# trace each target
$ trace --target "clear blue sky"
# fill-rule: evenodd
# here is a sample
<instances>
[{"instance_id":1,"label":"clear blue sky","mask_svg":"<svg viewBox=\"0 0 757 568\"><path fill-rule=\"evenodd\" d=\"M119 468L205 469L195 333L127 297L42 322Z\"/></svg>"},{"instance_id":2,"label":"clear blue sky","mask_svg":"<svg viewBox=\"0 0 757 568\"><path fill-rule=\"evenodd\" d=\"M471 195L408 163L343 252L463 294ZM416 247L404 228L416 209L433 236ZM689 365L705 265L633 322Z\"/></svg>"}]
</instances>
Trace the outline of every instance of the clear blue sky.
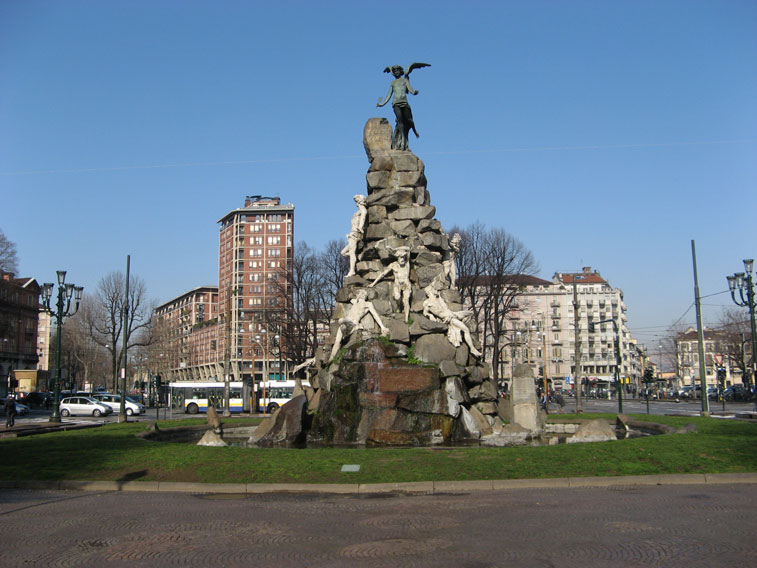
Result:
<instances>
[{"instance_id":1,"label":"clear blue sky","mask_svg":"<svg viewBox=\"0 0 757 568\"><path fill-rule=\"evenodd\" d=\"M715 325L722 306L730 306L725 276L741 269L741 259L757 256L755 233L757 173L757 3L751 0L377 2L91 1L3 0L0 4L0 228L19 246L20 274L50 282L59 268L91 292L105 273L125 268L126 255L154 298L163 302L199 285L217 283L218 218L243 204L245 195L277 195L296 206L296 239L317 248L347 232L355 193L364 192L367 163L362 147L362 128L370 116L392 117L391 107L374 108L389 86L384 66L422 61L433 66L413 72L412 84L421 93L410 100L421 137L410 146L424 162L437 218L447 227L477 222L507 230L534 252L544 278L590 265L624 291L632 333L652 347L673 321L695 322L690 239L696 239L701 293L706 296L705 324Z\"/></svg>"}]
</instances>

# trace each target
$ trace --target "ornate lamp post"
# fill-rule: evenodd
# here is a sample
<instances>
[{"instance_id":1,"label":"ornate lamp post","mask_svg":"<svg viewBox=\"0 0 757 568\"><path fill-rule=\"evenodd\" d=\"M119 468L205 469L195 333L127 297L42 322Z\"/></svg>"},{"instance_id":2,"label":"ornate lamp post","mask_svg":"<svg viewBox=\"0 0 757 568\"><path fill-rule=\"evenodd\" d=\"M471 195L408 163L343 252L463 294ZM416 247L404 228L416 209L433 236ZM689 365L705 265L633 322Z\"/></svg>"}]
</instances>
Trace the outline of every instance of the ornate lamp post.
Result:
<instances>
[{"instance_id":1,"label":"ornate lamp post","mask_svg":"<svg viewBox=\"0 0 757 568\"><path fill-rule=\"evenodd\" d=\"M751 367L752 375L752 382L757 378L757 356L757 335L755 329L755 292L752 272L754 264L754 259L745 259L743 261L745 272L727 276L730 292L733 302L737 305L743 307L748 307L750 317L752 352L752 363Z\"/></svg>"},{"instance_id":2,"label":"ornate lamp post","mask_svg":"<svg viewBox=\"0 0 757 568\"><path fill-rule=\"evenodd\" d=\"M50 305L54 283L44 283L42 289L42 309L56 319L57 329L56 373L54 384L54 397L52 411L49 422L61 422L60 413L60 391L61 369L61 345L62 323L64 318L72 316L78 311L82 297L83 287L76 286L72 283L65 283L66 271L57 270L58 284L57 303L54 311ZM75 301L75 308L71 311L72 296Z\"/></svg>"}]
</instances>

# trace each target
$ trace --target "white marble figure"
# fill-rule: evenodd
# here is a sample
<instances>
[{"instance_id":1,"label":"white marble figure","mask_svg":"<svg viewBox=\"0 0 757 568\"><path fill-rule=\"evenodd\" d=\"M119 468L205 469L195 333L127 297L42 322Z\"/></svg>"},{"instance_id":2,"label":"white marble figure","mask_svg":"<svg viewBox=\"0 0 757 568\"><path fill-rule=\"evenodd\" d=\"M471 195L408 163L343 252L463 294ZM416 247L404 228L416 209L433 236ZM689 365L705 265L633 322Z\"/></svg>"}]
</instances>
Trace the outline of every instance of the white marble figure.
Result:
<instances>
[{"instance_id":1,"label":"white marble figure","mask_svg":"<svg viewBox=\"0 0 757 568\"><path fill-rule=\"evenodd\" d=\"M456 268L455 259L460 250L461 244L461 235L455 232L449 241L450 249L448 256L442 263L445 275L450 283L451 286L455 286L457 277L456 274Z\"/></svg>"},{"instance_id":2,"label":"white marble figure","mask_svg":"<svg viewBox=\"0 0 757 568\"><path fill-rule=\"evenodd\" d=\"M365 329L360 323L362 318L367 314L371 314L375 321L379 326L383 335L389 335L389 329L385 327L380 317L372 303L367 300L367 290L363 289L359 289L356 294L356 297L350 300L351 304L344 315L338 322L339 326L335 338L330 357L330 360L333 360L341 346L342 341L354 331Z\"/></svg>"},{"instance_id":3,"label":"white marble figure","mask_svg":"<svg viewBox=\"0 0 757 568\"><path fill-rule=\"evenodd\" d=\"M448 324L448 331L447 335L450 342L456 347L461 346L461 334L474 356L481 357L482 353L475 348L468 326L461 319L471 314L465 310L456 312L451 310L439 293L440 285L439 279L435 278L433 282L428 286L424 290L427 296L423 303L423 315L432 320L441 321Z\"/></svg>"},{"instance_id":4,"label":"white marble figure","mask_svg":"<svg viewBox=\"0 0 757 568\"><path fill-rule=\"evenodd\" d=\"M349 257L349 270L346 276L349 277L355 275L356 271L357 255L358 244L362 241L364 235L364 231L367 215L366 196L360 194L353 196L358 209L353 215L351 222L351 226L350 233L346 235L347 240L347 244L342 250L340 255Z\"/></svg>"},{"instance_id":5,"label":"white marble figure","mask_svg":"<svg viewBox=\"0 0 757 568\"><path fill-rule=\"evenodd\" d=\"M385 276L392 272L394 277L393 286L393 296L396 301L402 303L405 323L409 321L410 300L412 288L410 280L410 264L409 259L410 251L409 247L403 246L396 249L389 249L395 256L397 260L393 262L385 269L380 274L369 286L372 287Z\"/></svg>"},{"instance_id":6,"label":"white marble figure","mask_svg":"<svg viewBox=\"0 0 757 568\"><path fill-rule=\"evenodd\" d=\"M296 373L302 369L312 367L315 363L315 357L310 357L312 358L307 359L302 363L296 366L291 370L291 374L292 376L296 375Z\"/></svg>"}]
</instances>

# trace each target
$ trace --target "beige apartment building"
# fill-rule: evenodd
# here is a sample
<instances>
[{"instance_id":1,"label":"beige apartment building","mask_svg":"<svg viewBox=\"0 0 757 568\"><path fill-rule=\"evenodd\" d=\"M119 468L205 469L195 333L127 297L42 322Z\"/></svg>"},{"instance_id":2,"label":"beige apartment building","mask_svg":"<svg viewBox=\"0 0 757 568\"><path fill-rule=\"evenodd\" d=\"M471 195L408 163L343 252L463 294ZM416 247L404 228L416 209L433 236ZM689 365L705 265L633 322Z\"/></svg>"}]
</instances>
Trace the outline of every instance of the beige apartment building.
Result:
<instances>
[{"instance_id":1,"label":"beige apartment building","mask_svg":"<svg viewBox=\"0 0 757 568\"><path fill-rule=\"evenodd\" d=\"M286 356L280 329L286 322L286 313L292 297L290 282L294 237L294 204L282 204L279 197L247 196L243 207L231 211L219 219L219 286L206 286L189 291L158 307L156 313L162 332L162 354L153 354L165 360L165 380L223 380L227 360L232 380L260 380L267 373L269 378L277 378L284 372Z\"/></svg>"},{"instance_id":2,"label":"beige apartment building","mask_svg":"<svg viewBox=\"0 0 757 568\"><path fill-rule=\"evenodd\" d=\"M631 336L627 326L627 310L621 289L612 287L596 270L587 267L578 273L555 273L551 281L530 277L520 286L524 289L517 297L507 317L507 328L500 340L500 368L498 374L507 383L511 378L515 365L523 363L532 366L535 377L547 377L555 388L572 389L576 375L585 379L584 392L592 392L598 396L607 396L615 380L616 359L615 346L616 335L613 323L617 326L621 353L620 376L626 394L636 393L643 373L643 353ZM580 368L576 374L576 358L574 296L578 305L578 329ZM487 346L487 359L492 362L491 348ZM590 331L590 324L594 324L594 331Z\"/></svg>"},{"instance_id":3,"label":"beige apartment building","mask_svg":"<svg viewBox=\"0 0 757 568\"><path fill-rule=\"evenodd\" d=\"M743 349L749 346L748 341L740 342L738 338L719 330L709 329L705 327L703 331L706 381L709 386L718 386L717 371L719 367L726 370L725 386L744 383L743 371L734 364L733 358ZM689 328L675 337L678 370L682 386L690 386L699 385L700 373L700 361L698 343L698 332L693 326Z\"/></svg>"}]
</instances>

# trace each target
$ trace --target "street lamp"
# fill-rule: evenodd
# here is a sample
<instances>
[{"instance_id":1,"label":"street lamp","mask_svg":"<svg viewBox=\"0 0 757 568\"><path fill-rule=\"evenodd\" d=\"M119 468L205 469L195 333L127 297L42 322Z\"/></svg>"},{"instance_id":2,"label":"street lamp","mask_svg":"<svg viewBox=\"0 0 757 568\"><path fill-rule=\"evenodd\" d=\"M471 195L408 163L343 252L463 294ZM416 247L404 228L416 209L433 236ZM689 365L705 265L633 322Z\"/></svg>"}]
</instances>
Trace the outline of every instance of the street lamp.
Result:
<instances>
[{"instance_id":1,"label":"street lamp","mask_svg":"<svg viewBox=\"0 0 757 568\"><path fill-rule=\"evenodd\" d=\"M82 297L83 287L76 286L72 283L65 283L66 271L57 270L58 286L56 310L52 309L50 305L54 283L45 283L42 287L42 310L56 318L57 332L56 374L54 384L54 398L52 412L49 421L57 423L61 422L60 413L60 390L61 368L61 346L62 324L64 318L73 316L78 311ZM72 313L71 309L72 296L75 301L75 306Z\"/></svg>"},{"instance_id":2,"label":"street lamp","mask_svg":"<svg viewBox=\"0 0 757 568\"><path fill-rule=\"evenodd\" d=\"M744 259L743 261L745 272L727 276L727 279L732 300L737 305L743 307L748 307L750 318L752 353L752 363L751 367L752 375L752 380L757 379L756 357L757 351L757 335L755 331L755 295L753 278L752 274L754 262L754 259ZM738 290L738 298L736 293Z\"/></svg>"}]
</instances>

